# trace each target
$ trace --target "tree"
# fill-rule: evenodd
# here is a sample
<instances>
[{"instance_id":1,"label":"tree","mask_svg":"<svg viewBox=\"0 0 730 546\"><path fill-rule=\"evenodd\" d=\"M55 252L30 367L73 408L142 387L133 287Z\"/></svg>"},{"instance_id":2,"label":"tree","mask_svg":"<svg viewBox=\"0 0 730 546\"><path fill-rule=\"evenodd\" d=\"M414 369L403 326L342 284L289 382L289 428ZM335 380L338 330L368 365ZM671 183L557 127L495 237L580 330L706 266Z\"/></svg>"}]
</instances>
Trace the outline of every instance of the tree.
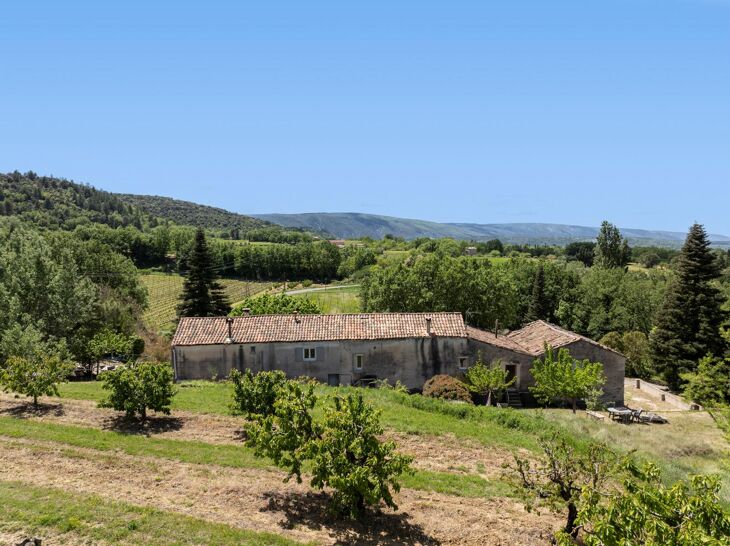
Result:
<instances>
[{"instance_id":1,"label":"tree","mask_svg":"<svg viewBox=\"0 0 730 546\"><path fill-rule=\"evenodd\" d=\"M595 247L597 243L591 242L575 242L568 244L565 248L565 255L570 259L582 262L587 267L591 267L593 264Z\"/></svg>"},{"instance_id":2,"label":"tree","mask_svg":"<svg viewBox=\"0 0 730 546\"><path fill-rule=\"evenodd\" d=\"M714 254L710 251L710 242L702 225L695 224L691 227L679 257L675 281L669 287L655 321L655 327L650 336L650 347L653 364L672 389L678 390L682 383L681 374L696 370L698 360L707 355L721 356L727 348L727 343L719 333L728 316L727 311L723 310L724 296L714 283L721 273Z\"/></svg>"},{"instance_id":3,"label":"tree","mask_svg":"<svg viewBox=\"0 0 730 546\"><path fill-rule=\"evenodd\" d=\"M589 484L583 490L576 523L582 528L581 543L587 546L634 545L663 546L730 545L730 515L724 507L719 495L722 486L719 476L694 476L688 481L680 481L672 485L666 485L657 467L652 462L639 467L629 463L624 465L627 470L621 489L614 491L607 491ZM576 543L569 534L558 535L558 545L572 546Z\"/></svg>"},{"instance_id":4,"label":"tree","mask_svg":"<svg viewBox=\"0 0 730 546\"><path fill-rule=\"evenodd\" d=\"M279 370L259 372L255 374L249 369L242 373L235 369L230 372L229 379L233 386L233 402L231 407L234 414L241 414L250 419L260 416L267 416L274 413L274 405L279 394L286 382L286 374Z\"/></svg>"},{"instance_id":5,"label":"tree","mask_svg":"<svg viewBox=\"0 0 730 546\"><path fill-rule=\"evenodd\" d=\"M597 492L604 492L610 479L614 474L618 460L614 454L603 444L591 443L585 451L577 450L563 437L553 438L540 438L539 443L545 455L536 464L515 455L515 472L519 489L523 494L529 510L537 503L556 512L567 508L566 524L562 532L573 540L578 536L579 528L576 524L579 514L581 495L587 486Z\"/></svg>"},{"instance_id":6,"label":"tree","mask_svg":"<svg viewBox=\"0 0 730 546\"><path fill-rule=\"evenodd\" d=\"M361 394L333 397L333 406L327 410L320 436L315 439L310 447L312 460L312 486L319 488L330 487L335 490L333 501L335 508L354 517L361 515L366 506L377 506L382 500L389 508L398 509L391 493L400 491L399 476L408 471L412 458L395 453L395 443L379 441L379 437L384 431L379 421L380 413L364 402Z\"/></svg>"},{"instance_id":7,"label":"tree","mask_svg":"<svg viewBox=\"0 0 730 546\"><path fill-rule=\"evenodd\" d=\"M10 356L0 368L0 384L6 392L13 392L33 398L33 405L38 406L38 396L59 396L58 383L65 381L73 371L73 363L62 358L59 354L47 353L41 349L33 352L32 356Z\"/></svg>"},{"instance_id":8,"label":"tree","mask_svg":"<svg viewBox=\"0 0 730 546\"><path fill-rule=\"evenodd\" d=\"M305 314L321 314L321 309L316 302L305 298L289 296L285 294L280 295L264 294L259 296L247 298L233 308L229 314L231 316L244 316L247 310L252 315L277 314L290 314L294 313Z\"/></svg>"},{"instance_id":9,"label":"tree","mask_svg":"<svg viewBox=\"0 0 730 546\"><path fill-rule=\"evenodd\" d=\"M180 303L178 307L178 317L197 316L201 317L226 315L230 310L230 305L221 285L217 280L217 276L213 267L205 236L203 229L197 229L193 249L188 261L189 270L185 279Z\"/></svg>"},{"instance_id":10,"label":"tree","mask_svg":"<svg viewBox=\"0 0 730 546\"><path fill-rule=\"evenodd\" d=\"M379 413L364 402L360 394L333 397L333 405L325 410L324 421L318 422L313 419L312 412L317 400L313 386L288 380L278 392L273 411L269 415L259 414L246 427L247 443L253 447L256 455L267 457L288 470L287 480L294 476L300 483L302 467L305 461L311 461L311 486L318 488L330 487L335 490L331 505L336 511L349 513L352 517L360 516L367 505L376 506L382 501L389 507L396 509L391 493L399 490L398 476L410 471L411 458L395 453L395 445L391 442L381 442L378 437L384 431L379 422Z\"/></svg>"},{"instance_id":11,"label":"tree","mask_svg":"<svg viewBox=\"0 0 730 546\"><path fill-rule=\"evenodd\" d=\"M142 420L146 419L148 409L169 415L172 398L176 393L173 383L173 372L170 363L144 362L104 372L99 376L103 382L102 389L110 391L109 395L99 403L99 407L111 408L118 411L124 411L128 417L140 416Z\"/></svg>"},{"instance_id":12,"label":"tree","mask_svg":"<svg viewBox=\"0 0 730 546\"><path fill-rule=\"evenodd\" d=\"M532 295L526 317L527 321L544 320L548 318L551 312L550 305L545 292L545 272L542 262L538 267L534 278L532 290Z\"/></svg>"},{"instance_id":13,"label":"tree","mask_svg":"<svg viewBox=\"0 0 730 546\"><path fill-rule=\"evenodd\" d=\"M490 406L494 394L502 392L508 388L515 382L517 378L508 379L508 371L502 368L500 360L495 360L488 368L481 359L480 353L476 363L466 371L465 376L471 391L483 396L487 396L486 405Z\"/></svg>"},{"instance_id":14,"label":"tree","mask_svg":"<svg viewBox=\"0 0 730 546\"><path fill-rule=\"evenodd\" d=\"M559 349L556 356L553 348L546 344L544 358L535 360L531 369L536 384L530 390L538 400L544 403L559 400L566 400L570 403L573 413L576 412L578 400L585 399L595 395L605 382L602 363L592 363L587 360L575 360L566 348Z\"/></svg>"},{"instance_id":15,"label":"tree","mask_svg":"<svg viewBox=\"0 0 730 546\"><path fill-rule=\"evenodd\" d=\"M630 250L627 241L622 237L619 228L605 220L602 224L598 235L594 252L594 264L599 267L608 269L624 267L628 262L630 258Z\"/></svg>"},{"instance_id":16,"label":"tree","mask_svg":"<svg viewBox=\"0 0 730 546\"><path fill-rule=\"evenodd\" d=\"M653 373L649 353L649 345L648 338L643 332L635 331L625 332L624 335L614 331L609 333L600 339L600 343L618 351L626 357L626 374L646 379L650 379Z\"/></svg>"},{"instance_id":17,"label":"tree","mask_svg":"<svg viewBox=\"0 0 730 546\"><path fill-rule=\"evenodd\" d=\"M684 391L685 397L707 407L716 407L730 404L730 357L722 358L715 358L708 356L701 359L695 372L689 372L681 374L681 379L685 382Z\"/></svg>"}]
</instances>

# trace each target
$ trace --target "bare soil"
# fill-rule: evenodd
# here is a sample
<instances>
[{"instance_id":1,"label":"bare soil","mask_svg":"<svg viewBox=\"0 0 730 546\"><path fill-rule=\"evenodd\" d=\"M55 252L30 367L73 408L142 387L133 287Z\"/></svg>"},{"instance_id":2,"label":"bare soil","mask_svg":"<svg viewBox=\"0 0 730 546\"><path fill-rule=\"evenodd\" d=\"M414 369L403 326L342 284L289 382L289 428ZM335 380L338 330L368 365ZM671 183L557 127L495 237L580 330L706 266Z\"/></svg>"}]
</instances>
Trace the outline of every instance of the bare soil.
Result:
<instances>
[{"instance_id":1,"label":"bare soil","mask_svg":"<svg viewBox=\"0 0 730 546\"><path fill-rule=\"evenodd\" d=\"M51 443L8 440L0 443L0 480L14 480L107 498L184 514L241 528L279 533L294 539L325 544L359 544L530 545L547 543L550 532L560 524L554 517L544 514L540 517L526 512L520 504L508 499L468 499L427 492L404 490L395 497L401 509L397 512L385 511L368 519L367 525L334 519L327 512L327 495L314 493L305 484L283 483L284 474L278 470L236 469L190 464L145 457L134 457L119 453L105 454L90 449L72 448Z\"/></svg>"}]
</instances>

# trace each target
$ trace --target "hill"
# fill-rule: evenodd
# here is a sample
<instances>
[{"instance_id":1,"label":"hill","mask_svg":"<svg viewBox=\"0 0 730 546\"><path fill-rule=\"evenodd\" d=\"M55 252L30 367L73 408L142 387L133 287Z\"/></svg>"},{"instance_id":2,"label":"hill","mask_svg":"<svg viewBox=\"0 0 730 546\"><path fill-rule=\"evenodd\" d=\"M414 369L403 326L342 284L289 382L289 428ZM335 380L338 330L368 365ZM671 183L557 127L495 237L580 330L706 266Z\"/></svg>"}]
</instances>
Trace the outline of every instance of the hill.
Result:
<instances>
[{"instance_id":1,"label":"hill","mask_svg":"<svg viewBox=\"0 0 730 546\"><path fill-rule=\"evenodd\" d=\"M283 226L322 232L336 238L355 238L364 237L381 238L387 234L410 239L421 237L449 237L466 240L487 240L497 238L507 243L524 244L566 244L571 242L595 239L598 233L598 227L591 227L559 224L535 223L480 224L472 223L440 223L421 220L359 213L305 213L303 214L273 214L253 215L258 218L270 221ZM677 247L681 245L686 235L682 232L621 228L622 233L633 244ZM717 246L730 246L730 237L722 235L710 235L711 239Z\"/></svg>"},{"instance_id":2,"label":"hill","mask_svg":"<svg viewBox=\"0 0 730 546\"><path fill-rule=\"evenodd\" d=\"M271 227L271 222L249 216L242 215L219 208L161 196L157 196L126 194L116 194L121 201L136 207L156 217L166 219L181 225L189 225L211 229L219 229L224 230L237 229L243 232L258 228Z\"/></svg>"},{"instance_id":3,"label":"hill","mask_svg":"<svg viewBox=\"0 0 730 546\"><path fill-rule=\"evenodd\" d=\"M135 226L140 229L156 225L159 221L155 217L135 206L127 203L112 193L100 190L88 185L80 184L61 178L39 176L32 172L23 174L16 172L0 175L0 216L14 216L42 228L51 229L72 229L78 225L93 223L104 224L113 227Z\"/></svg>"}]
</instances>

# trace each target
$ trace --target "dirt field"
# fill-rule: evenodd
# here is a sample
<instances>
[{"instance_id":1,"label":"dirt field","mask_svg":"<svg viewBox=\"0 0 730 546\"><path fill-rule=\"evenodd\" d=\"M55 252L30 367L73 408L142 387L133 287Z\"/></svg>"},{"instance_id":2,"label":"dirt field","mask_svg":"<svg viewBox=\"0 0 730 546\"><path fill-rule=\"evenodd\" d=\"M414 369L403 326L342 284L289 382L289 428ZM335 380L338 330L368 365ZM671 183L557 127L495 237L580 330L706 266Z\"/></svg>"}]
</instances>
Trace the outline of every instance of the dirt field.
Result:
<instances>
[{"instance_id":1,"label":"dirt field","mask_svg":"<svg viewBox=\"0 0 730 546\"><path fill-rule=\"evenodd\" d=\"M528 514L517 501L503 498L468 498L405 489L395 498L401 509L397 512L386 511L370 520L368 525L337 521L326 513L326 495L310 491L309 486L283 482L284 473L275 469L234 468L202 464L192 464L146 456L131 456L121 452L96 450L43 441L3 438L0 444L0 480L15 481L101 497L193 516L239 528L273 532L296 540L327 544L485 544L547 544L550 532L561 523L549 514ZM416 467L451 472L477 471L482 476L497 477L509 452L454 441L451 437L412 436L390 432L388 436L396 441L403 452L416 456ZM156 421L154 426L126 432L187 441L195 440L213 444L240 443L240 418L176 412L174 416ZM120 419L116 413L96 408L92 402L49 399L43 411L35 412L19 401L4 395L0 401L0 415L43 422L53 422L99 429L120 429Z\"/></svg>"}]
</instances>

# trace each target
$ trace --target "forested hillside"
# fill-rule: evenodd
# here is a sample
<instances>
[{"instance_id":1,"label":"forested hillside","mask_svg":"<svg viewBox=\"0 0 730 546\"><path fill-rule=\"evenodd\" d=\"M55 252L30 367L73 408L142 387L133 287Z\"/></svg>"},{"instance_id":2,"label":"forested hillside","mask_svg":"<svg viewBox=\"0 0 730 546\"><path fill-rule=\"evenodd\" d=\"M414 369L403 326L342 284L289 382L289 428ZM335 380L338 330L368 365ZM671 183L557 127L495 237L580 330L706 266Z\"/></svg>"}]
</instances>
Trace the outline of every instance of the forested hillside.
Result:
<instances>
[{"instance_id":1,"label":"forested hillside","mask_svg":"<svg viewBox=\"0 0 730 546\"><path fill-rule=\"evenodd\" d=\"M24 174L17 172L0 175L0 216L13 216L42 228L71 230L80 225L95 223L116 227L134 226L139 229L153 227L159 223L155 217L124 201L112 193L96 189L88 185L80 184L61 178L40 176L31 171Z\"/></svg>"},{"instance_id":2,"label":"forested hillside","mask_svg":"<svg viewBox=\"0 0 730 546\"><path fill-rule=\"evenodd\" d=\"M177 224L188 225L210 229L225 230L243 233L255 229L271 227L272 223L267 221L235 213L222 209L167 197L129 194L118 194L119 200L138 208L156 217L169 220Z\"/></svg>"}]
</instances>

